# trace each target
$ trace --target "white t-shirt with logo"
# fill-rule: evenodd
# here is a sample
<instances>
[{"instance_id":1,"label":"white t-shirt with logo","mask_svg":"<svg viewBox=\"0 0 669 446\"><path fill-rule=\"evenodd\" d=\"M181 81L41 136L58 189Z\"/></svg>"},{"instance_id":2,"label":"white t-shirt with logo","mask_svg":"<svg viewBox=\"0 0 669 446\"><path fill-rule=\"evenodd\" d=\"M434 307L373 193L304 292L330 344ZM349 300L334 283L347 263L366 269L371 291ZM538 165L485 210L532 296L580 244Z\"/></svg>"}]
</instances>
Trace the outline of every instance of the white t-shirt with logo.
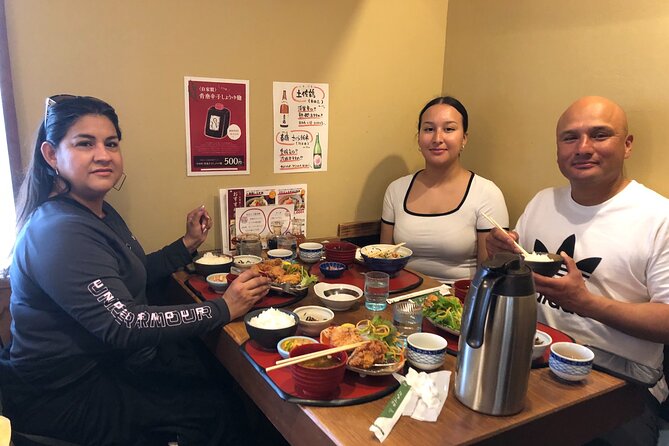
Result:
<instances>
[{"instance_id":1,"label":"white t-shirt with logo","mask_svg":"<svg viewBox=\"0 0 669 446\"><path fill-rule=\"evenodd\" d=\"M581 206L572 199L570 187L550 188L539 192L527 206L517 225L521 245L528 250L555 252L564 251L575 260L590 292L623 302L636 303L652 302L669 303L669 200L633 180L626 188L604 203L594 206ZM636 338L589 318L565 311L538 295L538 320L570 335L580 344L590 344L645 365L661 369L663 360L663 344ZM669 393L664 378L651 392L660 401L664 401ZM567 274L564 264L558 276Z\"/></svg>"}]
</instances>

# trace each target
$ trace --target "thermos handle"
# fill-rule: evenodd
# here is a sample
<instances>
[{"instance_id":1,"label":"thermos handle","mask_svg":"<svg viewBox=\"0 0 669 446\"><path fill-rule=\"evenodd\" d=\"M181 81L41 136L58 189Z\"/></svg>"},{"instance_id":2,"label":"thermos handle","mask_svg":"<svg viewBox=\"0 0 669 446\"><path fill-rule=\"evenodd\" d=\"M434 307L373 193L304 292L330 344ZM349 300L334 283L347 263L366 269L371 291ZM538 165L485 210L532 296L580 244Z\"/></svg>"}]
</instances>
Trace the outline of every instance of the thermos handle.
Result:
<instances>
[{"instance_id":1,"label":"thermos handle","mask_svg":"<svg viewBox=\"0 0 669 446\"><path fill-rule=\"evenodd\" d=\"M480 348L483 343L485 322L487 317L491 301L492 291L495 285L504 276L487 276L482 280L481 284L477 289L477 293L474 299L471 300L475 305L472 312L473 316L471 325L468 331L466 341L469 346L475 349Z\"/></svg>"}]
</instances>

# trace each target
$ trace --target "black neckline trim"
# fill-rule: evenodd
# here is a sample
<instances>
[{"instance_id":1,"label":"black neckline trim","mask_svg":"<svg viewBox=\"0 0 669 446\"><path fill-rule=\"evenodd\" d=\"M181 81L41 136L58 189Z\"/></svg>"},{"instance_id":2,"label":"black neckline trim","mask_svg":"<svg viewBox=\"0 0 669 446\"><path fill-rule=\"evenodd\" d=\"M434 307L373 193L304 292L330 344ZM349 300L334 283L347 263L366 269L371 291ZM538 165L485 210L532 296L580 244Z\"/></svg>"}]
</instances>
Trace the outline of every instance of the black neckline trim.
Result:
<instances>
[{"instance_id":1,"label":"black neckline trim","mask_svg":"<svg viewBox=\"0 0 669 446\"><path fill-rule=\"evenodd\" d=\"M462 206L466 200L468 196L475 174L470 171L470 178L468 182L467 187L464 194L462 199L458 205L453 209L449 211L443 213L433 214L426 214L410 211L407 207L408 196L419 173L425 169L422 169L415 173L405 194L403 202L403 206L404 212L410 215L424 217L437 217L452 214L458 211Z\"/></svg>"}]
</instances>

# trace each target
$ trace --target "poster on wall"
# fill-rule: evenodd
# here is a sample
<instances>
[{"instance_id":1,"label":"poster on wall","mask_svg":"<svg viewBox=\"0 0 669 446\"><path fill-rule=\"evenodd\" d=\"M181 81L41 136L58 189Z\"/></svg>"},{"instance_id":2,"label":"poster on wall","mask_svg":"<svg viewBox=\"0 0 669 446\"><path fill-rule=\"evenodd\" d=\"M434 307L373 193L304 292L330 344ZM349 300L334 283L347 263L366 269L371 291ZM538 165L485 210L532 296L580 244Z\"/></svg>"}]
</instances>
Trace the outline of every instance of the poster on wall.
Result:
<instances>
[{"instance_id":1,"label":"poster on wall","mask_svg":"<svg viewBox=\"0 0 669 446\"><path fill-rule=\"evenodd\" d=\"M187 154L187 176L214 175L233 175L250 174L249 121L248 97L249 93L249 81L191 77L184 77Z\"/></svg>"},{"instance_id":2,"label":"poster on wall","mask_svg":"<svg viewBox=\"0 0 669 446\"><path fill-rule=\"evenodd\" d=\"M235 249L235 240L238 235L246 233L256 233L260 235L264 248L267 248L267 236L271 234L272 227L281 222L281 234L292 232L294 225L300 225L306 237L307 197L307 184L294 184L287 185L219 189L220 217L222 231L223 251L230 255Z\"/></svg>"},{"instance_id":3,"label":"poster on wall","mask_svg":"<svg viewBox=\"0 0 669 446\"><path fill-rule=\"evenodd\" d=\"M273 82L274 135L274 173L320 172L327 170L329 88L328 84Z\"/></svg>"}]
</instances>

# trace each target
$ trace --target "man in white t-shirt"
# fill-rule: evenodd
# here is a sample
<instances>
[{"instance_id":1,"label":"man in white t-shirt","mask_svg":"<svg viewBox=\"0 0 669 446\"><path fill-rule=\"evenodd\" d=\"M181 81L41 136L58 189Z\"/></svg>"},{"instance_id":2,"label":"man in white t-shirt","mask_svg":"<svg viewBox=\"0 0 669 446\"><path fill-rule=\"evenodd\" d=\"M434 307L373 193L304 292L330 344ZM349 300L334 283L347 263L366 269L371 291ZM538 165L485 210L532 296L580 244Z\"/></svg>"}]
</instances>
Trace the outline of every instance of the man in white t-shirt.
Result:
<instances>
[{"instance_id":1,"label":"man in white t-shirt","mask_svg":"<svg viewBox=\"0 0 669 446\"><path fill-rule=\"evenodd\" d=\"M624 177L623 162L631 155L633 136L628 134L626 114L619 105L603 97L584 97L572 104L561 116L557 124L557 161L561 172L569 181L569 186L544 190L538 193L527 206L514 231L507 234L500 230L493 230L487 237L487 248L490 254L504 250L518 252L511 239L516 240L528 250L560 253L565 261L561 270L553 279L534 274L538 303L538 320L569 334L579 343L592 345L652 368L662 369L663 345L669 342L669 206L669 200L635 181ZM621 426L603 438L610 444L657 444L659 405L669 393L665 379L651 389L644 415Z\"/></svg>"}]
</instances>

